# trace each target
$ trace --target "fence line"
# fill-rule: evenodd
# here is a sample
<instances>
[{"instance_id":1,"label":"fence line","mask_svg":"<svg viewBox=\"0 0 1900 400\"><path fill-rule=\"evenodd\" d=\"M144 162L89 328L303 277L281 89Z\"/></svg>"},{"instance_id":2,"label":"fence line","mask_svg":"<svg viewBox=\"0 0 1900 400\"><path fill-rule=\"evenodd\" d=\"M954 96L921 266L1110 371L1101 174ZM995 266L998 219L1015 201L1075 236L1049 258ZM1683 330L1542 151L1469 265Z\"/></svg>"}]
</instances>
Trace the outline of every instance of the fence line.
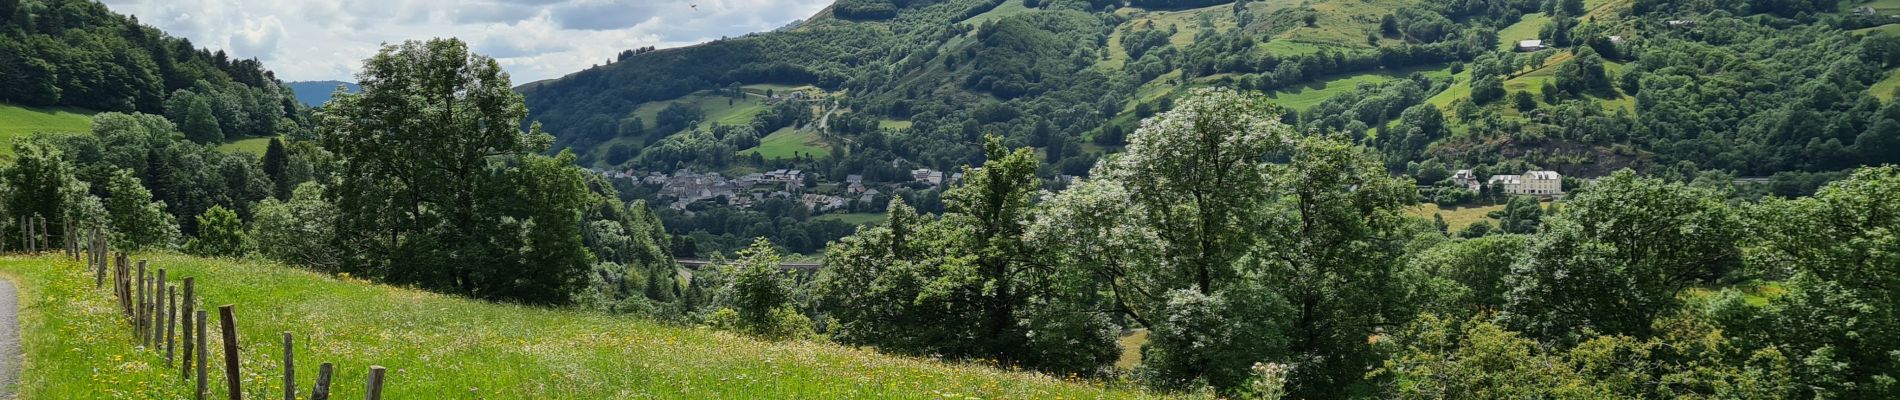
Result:
<instances>
[{"instance_id":1,"label":"fence line","mask_svg":"<svg viewBox=\"0 0 1900 400\"><path fill-rule=\"evenodd\" d=\"M195 380L195 399L206 399L209 380L206 372L211 351L207 346L210 321L207 311L201 308L197 277L182 277L182 287L171 281L178 278L165 268L152 266L148 260L134 260L124 251L113 252L108 238L97 224L84 227L70 220L61 220L59 236L49 232L45 218L36 215L20 217L21 249L29 255L50 251L55 235L61 244L61 256L81 263L95 276L95 289L108 291L118 305L135 338L135 348L149 351L169 368L180 368L180 379L188 384ZM218 307L218 325L223 341L223 356L228 400L243 399L235 305L226 304ZM283 332L283 391L285 400L297 400L293 332ZM334 364L325 362L320 364L310 395L313 400L329 400ZM365 400L380 400L387 372L384 367L371 365L365 383ZM5 240L0 240L0 251L5 251Z\"/></svg>"}]
</instances>

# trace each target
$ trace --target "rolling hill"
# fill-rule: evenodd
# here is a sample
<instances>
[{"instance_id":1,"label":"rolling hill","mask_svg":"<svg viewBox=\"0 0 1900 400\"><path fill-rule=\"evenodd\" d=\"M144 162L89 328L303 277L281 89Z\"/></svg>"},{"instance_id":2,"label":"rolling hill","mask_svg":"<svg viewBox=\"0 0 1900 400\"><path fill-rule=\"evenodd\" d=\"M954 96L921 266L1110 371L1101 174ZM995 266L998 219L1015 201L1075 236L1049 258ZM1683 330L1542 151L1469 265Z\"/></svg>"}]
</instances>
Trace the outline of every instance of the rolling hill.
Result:
<instances>
[{"instance_id":1,"label":"rolling hill","mask_svg":"<svg viewBox=\"0 0 1900 400\"><path fill-rule=\"evenodd\" d=\"M605 165L651 169L757 167L744 158L649 162L639 155L675 132L645 132L643 140L628 139L625 122L672 103L694 103L696 94L738 85L809 85L833 94L839 118L876 123L835 125L817 135L816 144L845 150L846 159L794 165L811 169L901 160L919 166L947 169L976 162L975 145L982 134L998 134L1046 153L1044 174L1084 175L1095 159L1118 148L1122 137L1189 87L1216 86L1264 91L1305 128L1351 132L1388 154L1388 168L1412 174L1409 165L1430 161L1492 173L1540 167L1588 177L1627 167L1649 170L1687 166L1746 175L1830 171L1887 159L1878 142L1857 143L1899 78L1892 60L1839 48L1880 45L1893 29L1878 3L1870 17L1833 2L1747 2L1741 5L1665 4L1616 0L1428 2L1396 0L1137 1L1126 7L1107 1L940 0L936 1L849 0L795 27L682 48L624 54L618 62L522 87L534 115L565 146L588 156L609 145L635 146ZM1692 87L1676 101L1758 96L1734 114L1694 116L1695 123L1650 110L1683 108L1643 99L1642 86L1652 77L1662 84L1714 74L1736 82L1736 88ZM1829 98L1823 119L1855 119L1834 133L1757 135L1777 115L1806 112L1783 107L1812 97ZM1872 70L1833 74L1835 86L1865 93L1868 103L1800 87L1838 59L1870 65ZM1407 133L1425 120L1400 118L1403 111L1425 103L1443 114L1416 139L1376 132ZM1754 64L1755 70L1696 65L1678 53L1739 60L1814 60ZM1516 41L1543 38L1549 50L1516 52ZM872 133L893 120L906 123L902 134ZM708 149L705 154L747 150L743 147ZM1790 46L1804 41L1835 46ZM720 116L723 125L744 119ZM1492 76L1474 78L1474 67Z\"/></svg>"},{"instance_id":2,"label":"rolling hill","mask_svg":"<svg viewBox=\"0 0 1900 400\"><path fill-rule=\"evenodd\" d=\"M80 109L24 107L0 103L0 155L10 155L14 151L11 143L15 139L39 132L90 132L92 112Z\"/></svg>"}]
</instances>

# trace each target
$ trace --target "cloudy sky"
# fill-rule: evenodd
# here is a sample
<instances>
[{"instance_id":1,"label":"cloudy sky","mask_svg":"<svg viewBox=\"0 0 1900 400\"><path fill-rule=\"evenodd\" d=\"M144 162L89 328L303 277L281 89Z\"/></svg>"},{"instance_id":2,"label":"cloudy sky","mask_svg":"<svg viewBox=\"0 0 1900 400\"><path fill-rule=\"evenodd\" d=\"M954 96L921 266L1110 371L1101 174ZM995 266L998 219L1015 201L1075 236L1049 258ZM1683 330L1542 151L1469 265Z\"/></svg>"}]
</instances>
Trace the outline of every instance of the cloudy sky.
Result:
<instances>
[{"instance_id":1,"label":"cloudy sky","mask_svg":"<svg viewBox=\"0 0 1900 400\"><path fill-rule=\"evenodd\" d=\"M458 37L470 43L477 52L496 58L511 73L516 84L562 76L608 60L621 50L647 46L672 47L773 29L814 14L833 0L102 0L117 12L137 16L141 22L191 40L197 46L225 50L236 58L259 58L284 81L333 80L354 81L353 74L363 60L374 54L382 43L439 37Z\"/></svg>"}]
</instances>

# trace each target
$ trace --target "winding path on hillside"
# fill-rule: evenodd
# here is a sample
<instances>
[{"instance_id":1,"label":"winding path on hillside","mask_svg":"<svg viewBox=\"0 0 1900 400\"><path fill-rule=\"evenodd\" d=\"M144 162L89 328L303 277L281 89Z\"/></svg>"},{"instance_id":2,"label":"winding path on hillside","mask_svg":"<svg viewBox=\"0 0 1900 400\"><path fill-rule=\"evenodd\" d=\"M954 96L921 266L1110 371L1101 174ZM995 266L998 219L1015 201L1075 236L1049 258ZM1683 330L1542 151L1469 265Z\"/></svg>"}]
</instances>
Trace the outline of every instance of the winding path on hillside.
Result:
<instances>
[{"instance_id":1,"label":"winding path on hillside","mask_svg":"<svg viewBox=\"0 0 1900 400\"><path fill-rule=\"evenodd\" d=\"M22 360L20 341L20 332L17 319L18 303L17 291L11 280L0 278L0 399L13 399Z\"/></svg>"}]
</instances>

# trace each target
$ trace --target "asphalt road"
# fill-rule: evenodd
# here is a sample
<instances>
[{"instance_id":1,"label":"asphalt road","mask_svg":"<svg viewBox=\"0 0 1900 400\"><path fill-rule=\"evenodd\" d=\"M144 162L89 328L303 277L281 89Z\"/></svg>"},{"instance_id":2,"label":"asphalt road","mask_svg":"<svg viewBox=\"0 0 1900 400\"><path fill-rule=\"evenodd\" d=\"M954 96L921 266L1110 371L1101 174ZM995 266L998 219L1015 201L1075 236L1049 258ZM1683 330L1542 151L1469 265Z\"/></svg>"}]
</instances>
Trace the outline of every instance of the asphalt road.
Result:
<instances>
[{"instance_id":1,"label":"asphalt road","mask_svg":"<svg viewBox=\"0 0 1900 400\"><path fill-rule=\"evenodd\" d=\"M18 299L16 288L10 280L0 278L0 399L13 399L22 359L20 340L20 332L17 321Z\"/></svg>"}]
</instances>

